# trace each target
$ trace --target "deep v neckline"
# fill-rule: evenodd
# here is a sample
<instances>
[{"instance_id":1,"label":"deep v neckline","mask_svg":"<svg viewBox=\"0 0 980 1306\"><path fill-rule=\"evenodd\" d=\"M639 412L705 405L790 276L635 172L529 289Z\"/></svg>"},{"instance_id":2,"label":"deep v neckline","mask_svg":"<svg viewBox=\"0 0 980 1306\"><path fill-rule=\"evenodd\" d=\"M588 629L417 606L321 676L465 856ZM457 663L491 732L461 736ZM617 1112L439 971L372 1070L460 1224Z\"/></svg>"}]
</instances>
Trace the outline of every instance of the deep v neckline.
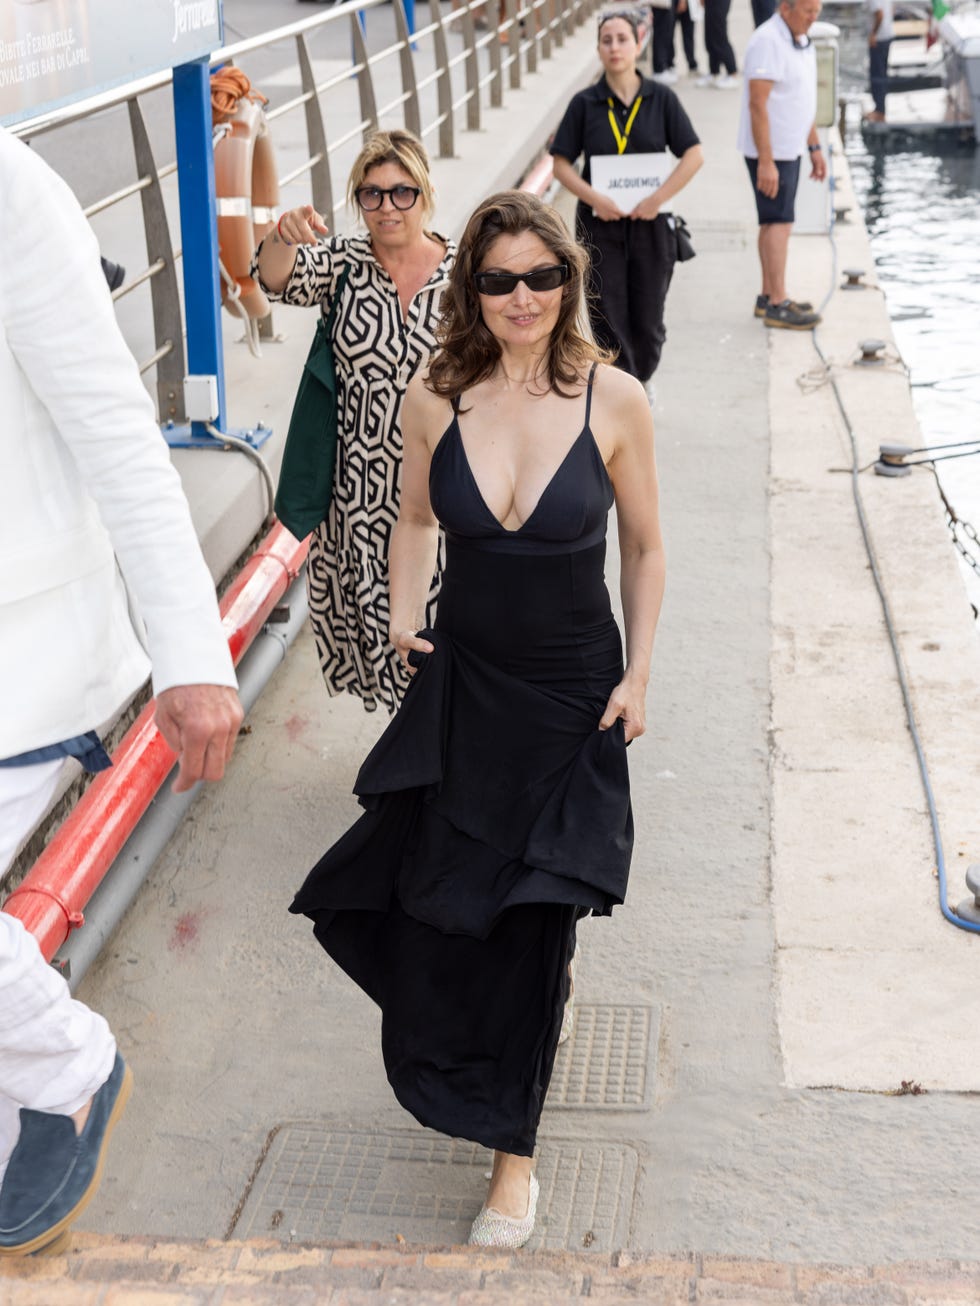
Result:
<instances>
[{"instance_id":1,"label":"deep v neckline","mask_svg":"<svg viewBox=\"0 0 980 1306\"><path fill-rule=\"evenodd\" d=\"M453 426L468 477L484 511L502 533L512 536L516 536L522 533L535 517L554 483L584 436L591 432L587 421L567 450L565 454L544 487L530 514L517 528L508 528L499 520L490 508L477 480L467 453L460 426L458 413L454 413Z\"/></svg>"}]
</instances>

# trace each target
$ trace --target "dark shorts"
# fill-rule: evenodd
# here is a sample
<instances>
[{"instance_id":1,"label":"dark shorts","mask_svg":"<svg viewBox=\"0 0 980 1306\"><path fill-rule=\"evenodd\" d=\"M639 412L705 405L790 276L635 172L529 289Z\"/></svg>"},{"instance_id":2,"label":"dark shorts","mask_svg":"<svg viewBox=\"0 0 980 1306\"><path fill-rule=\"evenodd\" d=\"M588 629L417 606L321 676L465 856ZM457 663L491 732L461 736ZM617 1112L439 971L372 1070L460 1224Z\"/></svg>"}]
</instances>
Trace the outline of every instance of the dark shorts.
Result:
<instances>
[{"instance_id":1,"label":"dark shorts","mask_svg":"<svg viewBox=\"0 0 980 1306\"><path fill-rule=\"evenodd\" d=\"M745 156L752 183L757 207L759 225L777 223L793 223L795 216L795 200L799 179L801 162L800 158L790 161L775 161L779 176L779 188L775 197L770 198L762 194L757 187L758 159Z\"/></svg>"}]
</instances>

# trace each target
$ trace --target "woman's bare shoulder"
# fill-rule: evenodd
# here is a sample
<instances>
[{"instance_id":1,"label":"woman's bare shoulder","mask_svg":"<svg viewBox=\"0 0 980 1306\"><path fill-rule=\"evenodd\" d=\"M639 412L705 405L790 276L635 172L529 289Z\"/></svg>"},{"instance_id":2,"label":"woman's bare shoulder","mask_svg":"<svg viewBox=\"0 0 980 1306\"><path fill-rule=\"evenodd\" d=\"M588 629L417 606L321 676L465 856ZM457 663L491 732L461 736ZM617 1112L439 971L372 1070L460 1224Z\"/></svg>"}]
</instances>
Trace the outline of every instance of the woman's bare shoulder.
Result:
<instances>
[{"instance_id":1,"label":"woman's bare shoulder","mask_svg":"<svg viewBox=\"0 0 980 1306\"><path fill-rule=\"evenodd\" d=\"M422 368L414 375L408 385L403 404L404 418L424 433L427 442L432 448L437 443L452 416L452 405L447 399L432 392L427 386L428 368Z\"/></svg>"},{"instance_id":2,"label":"woman's bare shoulder","mask_svg":"<svg viewBox=\"0 0 980 1306\"><path fill-rule=\"evenodd\" d=\"M650 405L644 386L635 377L612 365L600 364L596 371L593 392L593 408L612 423L626 423L631 425L638 420L650 421Z\"/></svg>"},{"instance_id":3,"label":"woman's bare shoulder","mask_svg":"<svg viewBox=\"0 0 980 1306\"><path fill-rule=\"evenodd\" d=\"M595 372L594 385L596 397L601 393L605 402L613 404L634 404L638 402L647 406L649 403L642 383L625 371L610 364L598 364Z\"/></svg>"}]
</instances>

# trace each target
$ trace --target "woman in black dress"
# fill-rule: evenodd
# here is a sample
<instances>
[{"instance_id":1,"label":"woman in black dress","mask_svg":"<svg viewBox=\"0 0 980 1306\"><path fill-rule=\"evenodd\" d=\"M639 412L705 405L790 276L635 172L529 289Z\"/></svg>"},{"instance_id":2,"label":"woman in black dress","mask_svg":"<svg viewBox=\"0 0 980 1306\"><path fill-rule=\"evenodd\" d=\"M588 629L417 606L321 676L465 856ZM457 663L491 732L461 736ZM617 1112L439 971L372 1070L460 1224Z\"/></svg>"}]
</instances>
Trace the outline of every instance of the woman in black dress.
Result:
<instances>
[{"instance_id":1,"label":"woman in black dress","mask_svg":"<svg viewBox=\"0 0 980 1306\"><path fill-rule=\"evenodd\" d=\"M311 916L321 945L383 1009L382 1043L388 1077L400 1102L424 1125L484 1144L496 1152L489 1193L470 1234L473 1243L520 1247L532 1232L537 1194L531 1157L560 1031L578 918L589 911L604 916L624 898L633 835L625 745L644 731L644 701L664 573L650 411L642 387L610 365L580 329L585 256L553 211L529 194L507 191L482 203L462 237L444 306L440 353L410 384L403 408L404 457L401 506L391 545L392 643L415 674L401 708L360 771L355 790L367 812L312 871L291 909ZM607 513L616 500L626 629L626 666L603 575ZM445 529L448 559L435 627L421 630L440 524Z\"/></svg>"},{"instance_id":2,"label":"woman in black dress","mask_svg":"<svg viewBox=\"0 0 980 1306\"><path fill-rule=\"evenodd\" d=\"M664 307L676 257L675 235L664 207L691 179L703 163L703 150L678 97L667 87L641 75L635 65L640 52L636 12L616 8L599 13L598 50L604 73L597 83L574 95L551 144L556 179L578 198L575 232L590 254L589 299L593 332L602 347L617 352L617 365L645 383L658 367L665 338ZM591 185L591 160L598 155L662 154L668 151L679 159L658 189L631 208L626 208ZM582 175L573 165L584 154Z\"/></svg>"}]
</instances>

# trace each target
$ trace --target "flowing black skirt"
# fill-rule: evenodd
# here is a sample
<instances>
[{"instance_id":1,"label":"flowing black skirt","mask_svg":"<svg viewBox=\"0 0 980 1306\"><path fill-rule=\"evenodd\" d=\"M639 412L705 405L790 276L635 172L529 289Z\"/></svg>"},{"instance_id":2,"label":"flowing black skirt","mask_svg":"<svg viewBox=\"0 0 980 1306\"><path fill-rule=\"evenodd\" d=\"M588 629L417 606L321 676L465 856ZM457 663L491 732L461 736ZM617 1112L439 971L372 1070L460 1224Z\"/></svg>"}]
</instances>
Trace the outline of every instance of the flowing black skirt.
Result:
<instances>
[{"instance_id":1,"label":"flowing black skirt","mask_svg":"<svg viewBox=\"0 0 980 1306\"><path fill-rule=\"evenodd\" d=\"M451 540L436 626L425 634L436 650L424 658L398 713L363 765L354 788L366 812L313 868L290 909L310 917L324 949L383 1010L382 1043L388 1077L400 1102L424 1125L507 1152L530 1156L554 1060L578 918L587 912L605 915L624 898L633 838L623 724L602 733L596 728L611 690L622 676L622 649L603 578L604 544L571 553L542 556L470 547Z\"/></svg>"}]
</instances>

